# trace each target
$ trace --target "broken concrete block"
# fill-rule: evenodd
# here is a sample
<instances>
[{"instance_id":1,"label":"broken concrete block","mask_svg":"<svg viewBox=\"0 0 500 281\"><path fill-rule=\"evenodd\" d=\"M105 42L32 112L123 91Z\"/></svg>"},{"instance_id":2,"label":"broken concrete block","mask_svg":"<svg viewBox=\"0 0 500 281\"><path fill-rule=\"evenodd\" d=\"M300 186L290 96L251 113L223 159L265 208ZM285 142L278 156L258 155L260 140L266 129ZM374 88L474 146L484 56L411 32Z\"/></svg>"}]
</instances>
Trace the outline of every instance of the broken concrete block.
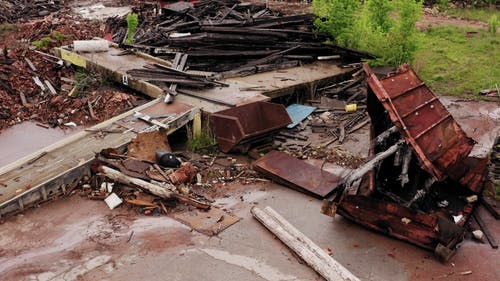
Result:
<instances>
[{"instance_id":1,"label":"broken concrete block","mask_svg":"<svg viewBox=\"0 0 500 281\"><path fill-rule=\"evenodd\" d=\"M114 193L111 193L108 197L104 199L104 200L108 206L111 210L120 205L123 201L123 200Z\"/></svg>"}]
</instances>

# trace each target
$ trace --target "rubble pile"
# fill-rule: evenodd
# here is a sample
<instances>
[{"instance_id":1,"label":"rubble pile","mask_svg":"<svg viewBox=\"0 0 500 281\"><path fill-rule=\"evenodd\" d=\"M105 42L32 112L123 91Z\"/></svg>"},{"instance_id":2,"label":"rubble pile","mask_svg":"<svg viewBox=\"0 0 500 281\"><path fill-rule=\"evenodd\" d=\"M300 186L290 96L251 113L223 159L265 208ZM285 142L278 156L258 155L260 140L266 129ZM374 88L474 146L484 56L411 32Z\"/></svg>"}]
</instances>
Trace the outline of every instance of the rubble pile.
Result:
<instances>
[{"instance_id":1,"label":"rubble pile","mask_svg":"<svg viewBox=\"0 0 500 281\"><path fill-rule=\"evenodd\" d=\"M42 17L49 15L50 13L58 11L64 7L64 1L58 0L27 0L22 1L18 0L0 0L0 9L3 13L0 13L0 23L5 22L10 22L8 23L16 22L20 20L33 19L33 18Z\"/></svg>"},{"instance_id":2,"label":"rubble pile","mask_svg":"<svg viewBox=\"0 0 500 281\"><path fill-rule=\"evenodd\" d=\"M83 91L84 84L89 83L87 77L92 75L83 72L77 75L73 68L67 66L57 57L48 53L51 47L69 44L75 40L89 38L103 34L105 28L84 20L78 21L69 16L63 16L56 19L49 16L41 20L37 20L29 23L17 25L13 30L4 34L4 39L0 44L1 55L0 62L0 130L26 120L33 120L44 126L59 126L68 123L78 125L96 122L110 117L131 107L135 104L135 98L125 93L117 93L104 88L93 91ZM94 85L96 90L102 82L98 81Z\"/></svg>"},{"instance_id":3,"label":"rubble pile","mask_svg":"<svg viewBox=\"0 0 500 281\"><path fill-rule=\"evenodd\" d=\"M82 178L78 183L79 194L92 200L105 200L111 209L123 203L136 209L140 214L149 215L169 214L178 210L184 210L188 205L203 210L209 210L215 198L225 195L225 190L221 188L229 182L238 181L243 184L253 183L267 180L259 178L255 172L246 164L241 164L235 159L226 155L215 154L202 156L183 153L174 154L164 149L169 149L168 140L162 135L162 131L155 131L139 134L128 146L121 149L107 149L98 154L92 166L92 176ZM151 147L138 151L136 142L149 143ZM108 201L118 202L116 206L112 205ZM164 141L156 142L160 138Z\"/></svg>"},{"instance_id":4,"label":"rubble pile","mask_svg":"<svg viewBox=\"0 0 500 281\"><path fill-rule=\"evenodd\" d=\"M328 39L327 35L313 33L313 14L307 14L284 16L270 10L263 4L243 3L239 1L199 1L193 5L186 2L178 2L164 7L160 16L152 17L149 9L139 10L139 26L134 38L134 44L125 44L127 26L125 18L107 20L114 31L113 39L117 43L143 51L159 57L172 59L177 52L188 54L187 69L214 72L220 77L229 77L245 75L281 68L286 68L323 59L341 58L345 61L359 62L361 58L371 57L368 54L323 43Z\"/></svg>"}]
</instances>

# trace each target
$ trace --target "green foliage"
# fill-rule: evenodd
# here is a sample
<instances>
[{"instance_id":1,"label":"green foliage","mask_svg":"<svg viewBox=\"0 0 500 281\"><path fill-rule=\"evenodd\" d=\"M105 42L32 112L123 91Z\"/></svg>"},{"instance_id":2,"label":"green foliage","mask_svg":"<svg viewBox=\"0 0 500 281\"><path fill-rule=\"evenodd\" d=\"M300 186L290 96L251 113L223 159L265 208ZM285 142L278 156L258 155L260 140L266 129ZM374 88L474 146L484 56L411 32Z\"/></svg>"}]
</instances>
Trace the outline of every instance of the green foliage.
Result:
<instances>
[{"instance_id":1,"label":"green foliage","mask_svg":"<svg viewBox=\"0 0 500 281\"><path fill-rule=\"evenodd\" d=\"M350 32L345 33L353 35L347 40L337 43L370 52L376 55L377 59L370 61L371 65L386 65L397 66L405 62L410 63L413 61L415 51L418 50L420 34L415 28L415 24L421 16L422 10L422 5L421 1L409 0L367 0L358 13Z\"/></svg>"},{"instance_id":2,"label":"green foliage","mask_svg":"<svg viewBox=\"0 0 500 281\"><path fill-rule=\"evenodd\" d=\"M443 12L447 10L449 2L449 0L440 0L436 1L437 6L440 12Z\"/></svg>"},{"instance_id":3,"label":"green foliage","mask_svg":"<svg viewBox=\"0 0 500 281\"><path fill-rule=\"evenodd\" d=\"M496 34L499 23L498 19L496 15L492 15L494 16L491 16L488 22L489 28L488 28L490 33L495 34Z\"/></svg>"},{"instance_id":4,"label":"green foliage","mask_svg":"<svg viewBox=\"0 0 500 281\"><path fill-rule=\"evenodd\" d=\"M360 4L358 0L313 0L312 6L313 8L313 12L319 17L315 20L315 24L319 31L329 33L334 37L337 43L344 45L349 45L349 41L355 35L351 32L356 20L355 14L359 10Z\"/></svg>"},{"instance_id":5,"label":"green foliage","mask_svg":"<svg viewBox=\"0 0 500 281\"><path fill-rule=\"evenodd\" d=\"M485 30L456 25L429 28L424 34L421 41L422 46L416 53L416 59L413 65L414 69L418 72L422 79L438 94L446 94L462 96L472 93L477 97L476 95L480 90L492 88L499 83L500 71L496 58L500 58L500 39L498 35L492 34ZM466 32L477 32L471 35Z\"/></svg>"},{"instance_id":6,"label":"green foliage","mask_svg":"<svg viewBox=\"0 0 500 281\"><path fill-rule=\"evenodd\" d=\"M52 41L61 41L64 39L64 35L59 32L55 31L50 34L49 35L42 38L40 40L34 41L32 43L36 48L49 47L51 46L51 43L55 43Z\"/></svg>"},{"instance_id":7,"label":"green foliage","mask_svg":"<svg viewBox=\"0 0 500 281\"><path fill-rule=\"evenodd\" d=\"M39 40L31 42L36 48L49 47L50 45L50 37L44 37Z\"/></svg>"},{"instance_id":8,"label":"green foliage","mask_svg":"<svg viewBox=\"0 0 500 281\"><path fill-rule=\"evenodd\" d=\"M500 11L496 9L482 8L449 8L446 13L450 15L450 16L455 17L471 20L475 20L484 22L488 22L488 21L491 17L495 15L499 18L500 18Z\"/></svg>"},{"instance_id":9,"label":"green foliage","mask_svg":"<svg viewBox=\"0 0 500 281\"><path fill-rule=\"evenodd\" d=\"M75 86L75 91L72 96L79 96L93 89L100 87L104 82L103 78L100 75L100 73L94 71L90 72L83 68L78 68L75 73L75 81L74 88Z\"/></svg>"},{"instance_id":10,"label":"green foliage","mask_svg":"<svg viewBox=\"0 0 500 281\"><path fill-rule=\"evenodd\" d=\"M366 7L372 29L379 29L383 32L387 33L394 23L390 16L394 8L392 2L388 0L372 0L366 2Z\"/></svg>"},{"instance_id":11,"label":"green foliage","mask_svg":"<svg viewBox=\"0 0 500 281\"><path fill-rule=\"evenodd\" d=\"M190 126L187 127L188 131L188 140L187 144L189 149L192 151L200 153L208 153L213 149L215 144L217 143L214 137L209 128L204 128L201 133L198 137L193 137L192 131L190 127Z\"/></svg>"},{"instance_id":12,"label":"green foliage","mask_svg":"<svg viewBox=\"0 0 500 281\"><path fill-rule=\"evenodd\" d=\"M51 35L52 38L58 41L62 41L64 37L65 36L61 33L56 31L54 31Z\"/></svg>"},{"instance_id":13,"label":"green foliage","mask_svg":"<svg viewBox=\"0 0 500 281\"><path fill-rule=\"evenodd\" d=\"M138 16L138 15L134 13L129 13L126 18L127 26L127 38L125 41L126 44L133 44L134 42L134 36L136 32L139 23Z\"/></svg>"}]
</instances>

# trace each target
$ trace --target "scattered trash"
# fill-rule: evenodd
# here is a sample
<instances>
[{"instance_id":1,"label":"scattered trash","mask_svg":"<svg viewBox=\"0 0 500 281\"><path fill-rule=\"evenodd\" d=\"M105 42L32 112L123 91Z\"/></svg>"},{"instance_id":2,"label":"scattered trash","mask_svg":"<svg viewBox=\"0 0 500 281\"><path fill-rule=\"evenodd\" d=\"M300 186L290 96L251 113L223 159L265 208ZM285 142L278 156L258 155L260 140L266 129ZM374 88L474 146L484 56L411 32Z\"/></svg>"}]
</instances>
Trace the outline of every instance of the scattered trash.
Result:
<instances>
[{"instance_id":1,"label":"scattered trash","mask_svg":"<svg viewBox=\"0 0 500 281\"><path fill-rule=\"evenodd\" d=\"M111 210L123 203L123 200L114 193L111 193L109 196L104 199L104 200L108 206Z\"/></svg>"},{"instance_id":2,"label":"scattered trash","mask_svg":"<svg viewBox=\"0 0 500 281\"><path fill-rule=\"evenodd\" d=\"M480 230L476 230L472 231L472 233L475 239L479 240L479 241L483 242L484 237L484 233Z\"/></svg>"},{"instance_id":3,"label":"scattered trash","mask_svg":"<svg viewBox=\"0 0 500 281\"><path fill-rule=\"evenodd\" d=\"M314 107L297 104L292 104L286 108L286 110L288 114L291 118L292 120L292 124L287 125L288 130L289 129L293 128L296 126L311 114L316 108Z\"/></svg>"},{"instance_id":4,"label":"scattered trash","mask_svg":"<svg viewBox=\"0 0 500 281\"><path fill-rule=\"evenodd\" d=\"M167 151L163 150L157 150L156 153L156 159L159 165L165 167L174 168L178 168L181 164L181 163L175 156L175 155Z\"/></svg>"}]
</instances>

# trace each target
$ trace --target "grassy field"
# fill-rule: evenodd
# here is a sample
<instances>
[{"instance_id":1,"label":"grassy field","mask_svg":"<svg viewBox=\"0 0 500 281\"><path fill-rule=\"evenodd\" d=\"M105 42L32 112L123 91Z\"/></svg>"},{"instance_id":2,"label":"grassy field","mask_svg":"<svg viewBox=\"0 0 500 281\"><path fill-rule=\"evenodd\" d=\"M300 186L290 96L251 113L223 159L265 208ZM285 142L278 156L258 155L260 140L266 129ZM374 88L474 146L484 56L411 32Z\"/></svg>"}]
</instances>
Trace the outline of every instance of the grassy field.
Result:
<instances>
[{"instance_id":1,"label":"grassy field","mask_svg":"<svg viewBox=\"0 0 500 281\"><path fill-rule=\"evenodd\" d=\"M484 30L475 29L462 26L454 26L450 25L430 28L424 32L422 40L422 45L420 49L417 53L413 65L421 77L433 90L436 94L445 94L461 96L473 96L478 97L478 92L483 89L494 88L496 83L500 88L500 34L491 34ZM466 32L476 32L472 34Z\"/></svg>"},{"instance_id":2,"label":"grassy field","mask_svg":"<svg viewBox=\"0 0 500 281\"><path fill-rule=\"evenodd\" d=\"M454 8L450 8L444 13L452 17L456 17L464 19L481 21L484 22L488 22L488 21L492 15L496 15L500 20L500 11L495 9L489 8L470 8L462 9Z\"/></svg>"}]
</instances>

